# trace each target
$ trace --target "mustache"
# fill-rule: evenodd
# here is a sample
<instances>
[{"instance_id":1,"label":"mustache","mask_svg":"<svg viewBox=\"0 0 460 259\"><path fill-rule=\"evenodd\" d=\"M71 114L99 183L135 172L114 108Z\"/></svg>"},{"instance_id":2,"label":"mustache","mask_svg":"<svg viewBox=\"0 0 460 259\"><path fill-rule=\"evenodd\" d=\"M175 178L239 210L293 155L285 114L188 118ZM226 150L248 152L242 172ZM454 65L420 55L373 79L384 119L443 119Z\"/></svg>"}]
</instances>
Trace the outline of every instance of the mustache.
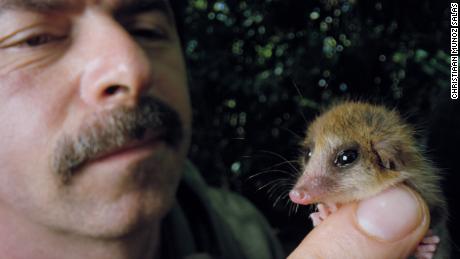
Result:
<instances>
[{"instance_id":1,"label":"mustache","mask_svg":"<svg viewBox=\"0 0 460 259\"><path fill-rule=\"evenodd\" d=\"M65 183L69 182L76 171L88 162L112 151L123 147L134 141L143 139L145 135L153 133L156 139L164 140L162 141L173 149L179 149L184 137L184 129L178 113L168 105L155 97L141 97L137 106L133 108L121 107L110 111L105 114L101 114L95 119L84 123L80 128L78 134L74 136L68 135L63 135L57 142L52 160L53 169L63 181Z\"/></svg>"}]
</instances>

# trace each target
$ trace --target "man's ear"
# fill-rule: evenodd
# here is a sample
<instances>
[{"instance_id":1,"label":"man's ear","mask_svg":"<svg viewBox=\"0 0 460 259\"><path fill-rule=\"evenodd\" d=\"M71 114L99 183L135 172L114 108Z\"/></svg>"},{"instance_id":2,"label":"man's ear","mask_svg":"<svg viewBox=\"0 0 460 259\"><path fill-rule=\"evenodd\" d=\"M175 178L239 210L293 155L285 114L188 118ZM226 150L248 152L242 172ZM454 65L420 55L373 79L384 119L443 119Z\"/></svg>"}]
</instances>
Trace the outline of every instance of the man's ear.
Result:
<instances>
[{"instance_id":1,"label":"man's ear","mask_svg":"<svg viewBox=\"0 0 460 259\"><path fill-rule=\"evenodd\" d=\"M372 142L372 149L377 158L377 162L383 169L400 171L405 165L405 162L407 158L407 154L403 151L402 143L398 141L392 140L380 140L382 141Z\"/></svg>"}]
</instances>

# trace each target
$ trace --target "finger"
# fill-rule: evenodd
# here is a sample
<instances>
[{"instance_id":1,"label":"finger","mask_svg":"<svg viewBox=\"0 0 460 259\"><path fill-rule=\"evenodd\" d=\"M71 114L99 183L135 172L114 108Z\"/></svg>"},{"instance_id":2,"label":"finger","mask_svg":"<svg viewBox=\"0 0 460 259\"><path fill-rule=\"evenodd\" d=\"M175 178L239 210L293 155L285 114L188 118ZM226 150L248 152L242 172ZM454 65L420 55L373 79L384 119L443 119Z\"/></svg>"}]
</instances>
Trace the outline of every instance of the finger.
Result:
<instances>
[{"instance_id":1,"label":"finger","mask_svg":"<svg viewBox=\"0 0 460 259\"><path fill-rule=\"evenodd\" d=\"M311 212L310 217L312 221L313 226L315 227L321 223L322 221L320 217L320 216L319 212L314 212L316 213L312 213Z\"/></svg>"},{"instance_id":2,"label":"finger","mask_svg":"<svg viewBox=\"0 0 460 259\"><path fill-rule=\"evenodd\" d=\"M327 209L325 205L320 203L317 206L318 211L321 219L323 220L326 219L329 214Z\"/></svg>"},{"instance_id":3,"label":"finger","mask_svg":"<svg viewBox=\"0 0 460 259\"><path fill-rule=\"evenodd\" d=\"M376 196L357 203L348 204L343 206L310 232L308 235L289 257L289 259L344 258L373 258L377 259L398 258L406 258L411 255L428 230L429 224L429 212L426 204L417 193L404 186L400 186L384 191Z\"/></svg>"},{"instance_id":4,"label":"finger","mask_svg":"<svg viewBox=\"0 0 460 259\"><path fill-rule=\"evenodd\" d=\"M434 235L426 237L422 240L422 243L429 244L436 244L440 243L440 239L439 236L432 236Z\"/></svg>"}]
</instances>

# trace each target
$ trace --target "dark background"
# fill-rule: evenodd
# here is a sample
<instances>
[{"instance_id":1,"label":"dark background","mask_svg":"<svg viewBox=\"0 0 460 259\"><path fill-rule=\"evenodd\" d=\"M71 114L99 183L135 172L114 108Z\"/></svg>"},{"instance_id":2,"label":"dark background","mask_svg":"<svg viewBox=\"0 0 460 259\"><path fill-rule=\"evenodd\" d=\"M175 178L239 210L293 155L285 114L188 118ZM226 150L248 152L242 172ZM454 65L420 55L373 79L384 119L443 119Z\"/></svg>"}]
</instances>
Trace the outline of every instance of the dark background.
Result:
<instances>
[{"instance_id":1,"label":"dark background","mask_svg":"<svg viewBox=\"0 0 460 259\"><path fill-rule=\"evenodd\" d=\"M309 121L317 115L321 107L339 98L357 98L385 104L398 109L408 121L421 130L418 136L420 143L426 146L428 155L444 173L443 189L448 198L451 213L449 227L454 242L460 245L459 204L456 200L459 194L460 103L450 99L450 2L427 0L408 1L390 0L383 1L333 0L312 1L300 0L260 0L246 1L224 0L189 0L182 3L182 11L177 14L183 22L182 33L190 77L191 92L194 109L194 133L190 157L211 185L234 190L249 198L268 218L289 252L301 240L311 227L307 218L310 208L299 208L295 213L286 196L297 169L298 144Z\"/></svg>"}]
</instances>

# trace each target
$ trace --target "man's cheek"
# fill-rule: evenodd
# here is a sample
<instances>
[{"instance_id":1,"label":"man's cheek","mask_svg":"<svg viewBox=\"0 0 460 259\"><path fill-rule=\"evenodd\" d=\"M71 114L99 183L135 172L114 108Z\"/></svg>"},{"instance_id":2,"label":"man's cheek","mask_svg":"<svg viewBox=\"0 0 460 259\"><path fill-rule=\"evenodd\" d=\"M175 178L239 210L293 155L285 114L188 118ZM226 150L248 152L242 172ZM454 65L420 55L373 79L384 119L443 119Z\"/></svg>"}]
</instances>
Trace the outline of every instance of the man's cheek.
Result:
<instances>
[{"instance_id":1,"label":"man's cheek","mask_svg":"<svg viewBox=\"0 0 460 259\"><path fill-rule=\"evenodd\" d=\"M180 77L169 76L165 77L157 77L153 84L152 94L171 106L175 110L179 113L185 128L189 127L191 123L191 107L189 94L187 85L187 81ZM174 91L170 90L174 87ZM166 76L167 74L166 70L165 72Z\"/></svg>"},{"instance_id":2,"label":"man's cheek","mask_svg":"<svg viewBox=\"0 0 460 259\"><path fill-rule=\"evenodd\" d=\"M39 109L33 109L33 105L32 101L26 102L22 102L13 98L5 104L0 106L0 173L13 174L12 171L19 173L28 173L29 170L36 171L40 171L46 169L48 158L52 145L52 140L50 136L51 132L48 126L49 124L44 121L44 113Z\"/></svg>"}]
</instances>

